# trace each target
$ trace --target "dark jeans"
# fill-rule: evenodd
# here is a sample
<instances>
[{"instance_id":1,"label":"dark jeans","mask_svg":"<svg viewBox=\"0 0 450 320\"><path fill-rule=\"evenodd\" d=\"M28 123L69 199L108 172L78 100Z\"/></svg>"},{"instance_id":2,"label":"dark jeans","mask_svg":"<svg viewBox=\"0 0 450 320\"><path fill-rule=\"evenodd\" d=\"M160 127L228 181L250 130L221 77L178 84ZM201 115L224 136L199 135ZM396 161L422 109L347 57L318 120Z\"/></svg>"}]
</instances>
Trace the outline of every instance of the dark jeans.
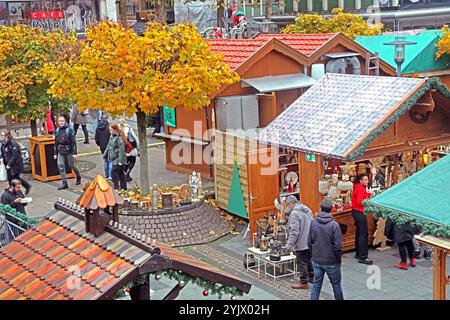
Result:
<instances>
[{"instance_id":1,"label":"dark jeans","mask_svg":"<svg viewBox=\"0 0 450 320\"><path fill-rule=\"evenodd\" d=\"M127 159L128 165L126 173L127 176L130 177L131 172L135 165L136 161L136 157L134 156L128 156Z\"/></svg>"},{"instance_id":2,"label":"dark jeans","mask_svg":"<svg viewBox=\"0 0 450 320\"><path fill-rule=\"evenodd\" d=\"M29 189L31 186L28 182L20 177L20 174L14 174L14 176L11 172L11 170L7 170L7 175L8 183L11 184L11 181L15 179L20 180L22 185L25 189Z\"/></svg>"},{"instance_id":3,"label":"dark jeans","mask_svg":"<svg viewBox=\"0 0 450 320\"><path fill-rule=\"evenodd\" d=\"M307 250L297 251L295 253L296 257L297 269L300 275L300 281L303 285L304 284L308 283L309 278L313 278L314 273L311 261L311 257L310 250L306 249Z\"/></svg>"},{"instance_id":4,"label":"dark jeans","mask_svg":"<svg viewBox=\"0 0 450 320\"><path fill-rule=\"evenodd\" d=\"M89 137L87 127L87 125L81 125L84 135L85 139L85 141L89 141ZM77 132L79 128L80 124L74 124L75 137L77 134Z\"/></svg>"},{"instance_id":5,"label":"dark jeans","mask_svg":"<svg viewBox=\"0 0 450 320\"><path fill-rule=\"evenodd\" d=\"M311 292L311 300L319 300L321 290L325 273L327 274L328 278L332 285L335 300L344 300L343 293L341 286L341 265L335 264L337 265L320 265L313 262L312 263L314 270L314 279L313 286Z\"/></svg>"},{"instance_id":6,"label":"dark jeans","mask_svg":"<svg viewBox=\"0 0 450 320\"><path fill-rule=\"evenodd\" d=\"M356 256L361 259L365 259L368 258L368 227L367 218L364 213L357 210L352 210L352 216L355 222L356 229L355 236L355 242Z\"/></svg>"},{"instance_id":7,"label":"dark jeans","mask_svg":"<svg viewBox=\"0 0 450 320\"><path fill-rule=\"evenodd\" d=\"M112 176L114 187L114 189L118 190L120 189L127 190L127 185L125 175L125 170L124 166L117 165L113 165L112 168Z\"/></svg>"},{"instance_id":8,"label":"dark jeans","mask_svg":"<svg viewBox=\"0 0 450 320\"><path fill-rule=\"evenodd\" d=\"M414 259L414 245L412 239L404 242L400 242L398 243L400 258L401 256L401 262L407 262L407 253L410 259Z\"/></svg>"}]
</instances>

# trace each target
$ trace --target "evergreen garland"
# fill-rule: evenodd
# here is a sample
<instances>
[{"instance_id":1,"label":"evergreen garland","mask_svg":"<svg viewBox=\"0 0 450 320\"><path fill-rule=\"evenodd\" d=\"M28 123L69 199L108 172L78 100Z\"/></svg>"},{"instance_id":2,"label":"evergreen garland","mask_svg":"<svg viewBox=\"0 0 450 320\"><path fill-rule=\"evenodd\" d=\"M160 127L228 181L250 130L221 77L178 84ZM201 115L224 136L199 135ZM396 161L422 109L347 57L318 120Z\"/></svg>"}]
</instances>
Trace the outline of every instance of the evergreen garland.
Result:
<instances>
[{"instance_id":1,"label":"evergreen garland","mask_svg":"<svg viewBox=\"0 0 450 320\"><path fill-rule=\"evenodd\" d=\"M364 212L373 214L377 218L390 218L394 223L398 225L402 225L408 223L414 226L421 228L425 234L429 234L440 237L450 237L450 226L446 226L435 223L425 219L416 217L403 213L371 204L369 200L367 199L363 201L365 208Z\"/></svg>"},{"instance_id":2,"label":"evergreen garland","mask_svg":"<svg viewBox=\"0 0 450 320\"><path fill-rule=\"evenodd\" d=\"M371 142L391 125L395 122L405 113L410 110L419 99L429 90L433 88L438 90L441 94L450 99L450 91L445 85L441 83L437 77L434 77L429 79L412 95L392 114L392 116L370 133L358 147L348 155L348 160L353 160L357 159L363 155L366 149Z\"/></svg>"},{"instance_id":3,"label":"evergreen garland","mask_svg":"<svg viewBox=\"0 0 450 320\"><path fill-rule=\"evenodd\" d=\"M0 204L0 212L11 215L12 216L21 220L23 221L12 222L26 229L30 226L24 226L23 222L25 222L31 226L31 227L35 226L38 222L36 219L29 217L21 212L18 211L14 208L7 204Z\"/></svg>"}]
</instances>

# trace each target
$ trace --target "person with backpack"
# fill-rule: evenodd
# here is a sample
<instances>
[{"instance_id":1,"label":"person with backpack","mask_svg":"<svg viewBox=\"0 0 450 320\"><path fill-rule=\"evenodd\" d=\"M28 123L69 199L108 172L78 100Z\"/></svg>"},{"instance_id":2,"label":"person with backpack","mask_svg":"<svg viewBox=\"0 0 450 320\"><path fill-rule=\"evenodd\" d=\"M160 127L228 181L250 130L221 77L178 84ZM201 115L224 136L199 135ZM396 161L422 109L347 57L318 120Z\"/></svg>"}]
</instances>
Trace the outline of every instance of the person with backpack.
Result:
<instances>
[{"instance_id":1,"label":"person with backpack","mask_svg":"<svg viewBox=\"0 0 450 320\"><path fill-rule=\"evenodd\" d=\"M133 128L126 123L125 119L121 119L119 122L119 128L124 134L128 142L126 146L127 165L126 178L127 183L133 180L130 175L135 165L137 157L139 153L139 144L137 136L134 132Z\"/></svg>"},{"instance_id":2,"label":"person with backpack","mask_svg":"<svg viewBox=\"0 0 450 320\"><path fill-rule=\"evenodd\" d=\"M121 189L123 190L127 190L127 185L125 176L127 158L125 148L127 140L123 132L120 130L118 125L114 124L115 125L110 126L110 138L106 149L103 154L103 158L111 161L112 165L112 175L114 187L117 190Z\"/></svg>"},{"instance_id":3,"label":"person with backpack","mask_svg":"<svg viewBox=\"0 0 450 320\"><path fill-rule=\"evenodd\" d=\"M73 128L69 126L64 116L58 116L58 127L55 132L55 142L54 157L57 161L57 165L62 179L62 185L57 190L69 189L68 188L66 169L73 170L76 175L76 185L81 185L81 176L79 170L74 161L74 157L77 153L75 133ZM69 168L65 168L66 161L67 161Z\"/></svg>"},{"instance_id":4,"label":"person with backpack","mask_svg":"<svg viewBox=\"0 0 450 320\"><path fill-rule=\"evenodd\" d=\"M1 145L1 152L4 164L6 168L7 174L7 179L10 185L11 181L15 179L20 181L22 185L25 189L28 195L31 189L31 185L26 181L19 176L24 171L24 165L22 157L21 148L19 144L13 140L9 131L7 130L2 130L1 135L2 144Z\"/></svg>"}]
</instances>

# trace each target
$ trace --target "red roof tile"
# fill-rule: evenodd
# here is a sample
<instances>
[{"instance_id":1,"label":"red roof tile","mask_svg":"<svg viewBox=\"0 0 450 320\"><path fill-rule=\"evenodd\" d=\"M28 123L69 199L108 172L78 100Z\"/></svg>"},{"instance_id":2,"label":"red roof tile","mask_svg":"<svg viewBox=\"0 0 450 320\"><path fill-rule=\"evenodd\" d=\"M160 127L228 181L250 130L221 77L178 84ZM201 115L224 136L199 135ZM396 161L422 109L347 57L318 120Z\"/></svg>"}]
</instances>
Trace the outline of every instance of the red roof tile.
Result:
<instances>
[{"instance_id":1,"label":"red roof tile","mask_svg":"<svg viewBox=\"0 0 450 320\"><path fill-rule=\"evenodd\" d=\"M268 40L272 38L275 38L292 47L307 56L311 56L315 52L322 46L335 36L338 34L334 33L326 33L324 34L260 34L255 38L258 40Z\"/></svg>"},{"instance_id":2,"label":"red roof tile","mask_svg":"<svg viewBox=\"0 0 450 320\"><path fill-rule=\"evenodd\" d=\"M261 48L268 41L265 39L207 39L206 41L210 44L211 50L224 56L224 62L228 64L232 69L235 69L247 59Z\"/></svg>"}]
</instances>

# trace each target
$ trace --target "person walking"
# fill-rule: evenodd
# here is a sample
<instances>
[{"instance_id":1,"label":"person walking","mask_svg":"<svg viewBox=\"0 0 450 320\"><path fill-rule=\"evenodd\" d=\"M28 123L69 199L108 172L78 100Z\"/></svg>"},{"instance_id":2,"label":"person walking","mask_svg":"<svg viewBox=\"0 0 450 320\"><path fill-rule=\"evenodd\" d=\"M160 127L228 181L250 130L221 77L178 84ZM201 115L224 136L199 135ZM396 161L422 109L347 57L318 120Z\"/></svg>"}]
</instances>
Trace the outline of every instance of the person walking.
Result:
<instances>
[{"instance_id":1,"label":"person walking","mask_svg":"<svg viewBox=\"0 0 450 320\"><path fill-rule=\"evenodd\" d=\"M410 266L415 268L416 264L414 252L414 242L413 244L414 235L419 229L408 223L403 224L399 225L395 223L388 217L386 220L385 229L385 236L390 240L397 243L401 260L400 263L394 265L394 267L405 270L408 270L407 257L409 257L410 261Z\"/></svg>"},{"instance_id":2,"label":"person walking","mask_svg":"<svg viewBox=\"0 0 450 320\"><path fill-rule=\"evenodd\" d=\"M7 172L7 179L10 185L13 179L18 179L26 190L26 194L30 194L29 193L31 189L31 185L20 176L24 169L24 165L22 157L21 148L19 144L13 140L9 131L5 129L0 132L2 144L1 145L1 152L4 164L6 168Z\"/></svg>"},{"instance_id":3,"label":"person walking","mask_svg":"<svg viewBox=\"0 0 450 320\"><path fill-rule=\"evenodd\" d=\"M333 204L330 199L324 199L320 205L321 211L311 223L310 230L308 237L308 246L311 251L312 263L314 271L314 275L313 286L311 292L311 300L319 300L321 290L325 273L332 285L335 300L344 300L341 284L341 271L342 249L342 239L341 228L331 215Z\"/></svg>"},{"instance_id":4,"label":"person walking","mask_svg":"<svg viewBox=\"0 0 450 320\"><path fill-rule=\"evenodd\" d=\"M110 126L110 138L106 149L103 154L103 158L111 161L112 165L112 176L114 187L117 190L122 189L127 191L127 185L125 176L126 166L127 156L126 158L125 148L127 141L125 136L123 132L119 129L118 125L114 124L115 125Z\"/></svg>"},{"instance_id":5,"label":"person walking","mask_svg":"<svg viewBox=\"0 0 450 320\"><path fill-rule=\"evenodd\" d=\"M85 139L84 144L89 144L89 136L87 128L88 119L89 111L90 110L86 109L81 112L79 111L77 103L73 105L72 113L72 117L71 119L74 125L75 137L76 137L80 125L81 125L84 135Z\"/></svg>"},{"instance_id":6,"label":"person walking","mask_svg":"<svg viewBox=\"0 0 450 320\"><path fill-rule=\"evenodd\" d=\"M108 114L104 113L101 118L96 128L95 133L95 141L97 145L100 149L102 155L106 151L110 137L110 134L108 118ZM112 180L112 162L108 158L104 158L104 170L106 178Z\"/></svg>"},{"instance_id":7,"label":"person walking","mask_svg":"<svg viewBox=\"0 0 450 320\"><path fill-rule=\"evenodd\" d=\"M136 161L139 151L139 144L138 139L132 127L127 124L125 119L121 119L119 122L119 129L122 131L132 147L131 151L126 153L127 158L127 162L126 181L128 182L132 181L131 175L130 175L136 163Z\"/></svg>"},{"instance_id":8,"label":"person walking","mask_svg":"<svg viewBox=\"0 0 450 320\"><path fill-rule=\"evenodd\" d=\"M299 282L292 285L292 289L308 289L309 287L308 282L313 282L313 269L311 261L311 257L307 242L311 224L313 217L311 209L299 202L295 196L291 195L286 198L287 208L287 213L289 214L288 223L288 232L287 249L293 251L296 256L297 269L300 275L299 278Z\"/></svg>"},{"instance_id":9,"label":"person walking","mask_svg":"<svg viewBox=\"0 0 450 320\"><path fill-rule=\"evenodd\" d=\"M26 214L25 207L27 205L26 203L22 203L22 199L25 198L25 197L21 189L22 188L22 184L21 180L17 179L12 179L14 180L11 180L9 188L5 189L5 190L1 197L0 201L2 204L6 204L10 206L20 212L24 214Z\"/></svg>"},{"instance_id":10,"label":"person walking","mask_svg":"<svg viewBox=\"0 0 450 320\"><path fill-rule=\"evenodd\" d=\"M62 185L57 189L59 190L68 189L67 177L66 170L73 170L76 175L76 185L81 184L81 176L78 168L75 162L74 158L77 153L75 133L73 128L68 125L65 116L58 116L58 127L55 132L55 142L54 157L57 161L57 165L61 176L62 181ZM67 161L69 168L66 168L66 161Z\"/></svg>"},{"instance_id":11,"label":"person walking","mask_svg":"<svg viewBox=\"0 0 450 320\"><path fill-rule=\"evenodd\" d=\"M359 263L363 263L369 265L371 265L373 262L368 256L369 235L367 218L364 212L364 205L362 204L363 200L368 199L371 195L367 190L369 179L367 174L362 174L357 177L352 194L351 198L352 206L352 216L354 220L356 229L355 236L355 246L356 252L355 257Z\"/></svg>"}]
</instances>

